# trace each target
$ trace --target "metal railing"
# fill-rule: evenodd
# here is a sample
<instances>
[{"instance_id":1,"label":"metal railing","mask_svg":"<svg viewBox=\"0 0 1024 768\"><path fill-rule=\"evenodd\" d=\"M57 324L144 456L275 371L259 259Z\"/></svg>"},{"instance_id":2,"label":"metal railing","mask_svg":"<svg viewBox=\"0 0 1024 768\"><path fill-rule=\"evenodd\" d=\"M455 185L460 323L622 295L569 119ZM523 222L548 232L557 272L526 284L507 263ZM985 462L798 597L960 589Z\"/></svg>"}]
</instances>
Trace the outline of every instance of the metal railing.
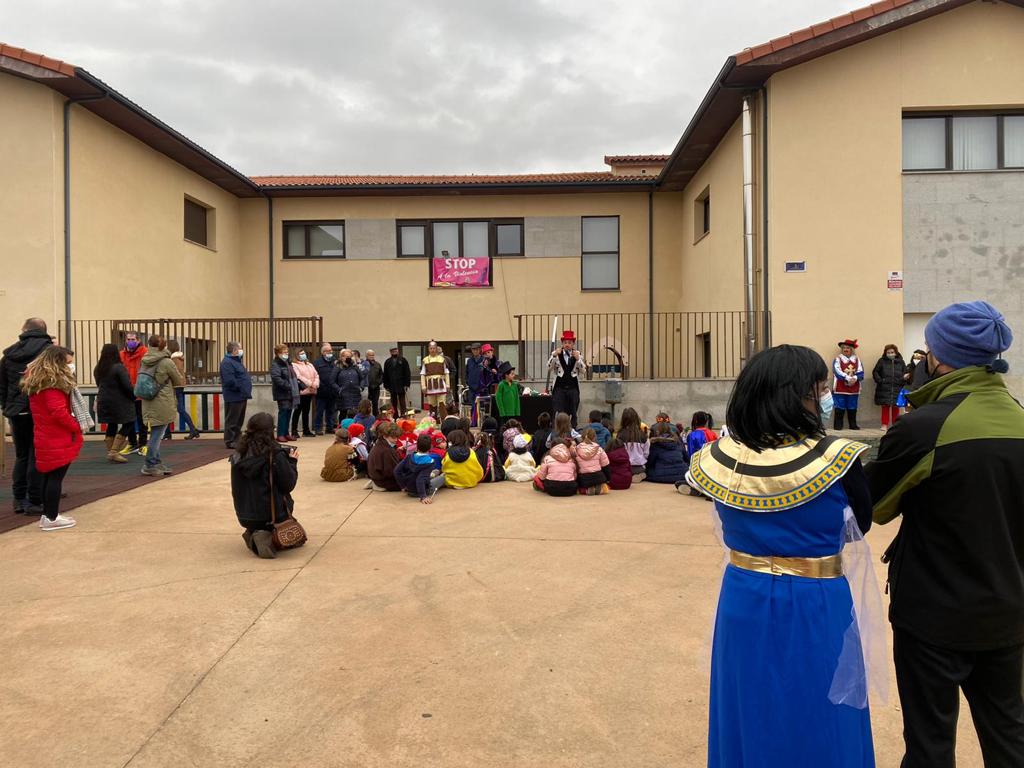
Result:
<instances>
[{"instance_id":1,"label":"metal railing","mask_svg":"<svg viewBox=\"0 0 1024 768\"><path fill-rule=\"evenodd\" d=\"M588 378L606 378L610 377L668 379L699 378L735 378L744 363L747 333L746 324L753 314L755 336L759 337L767 319L764 312L719 311L708 312L614 313L563 314L538 314L516 315L522 378L545 379L551 347L552 329L557 316L557 337L565 329L573 329L577 338L577 346L589 365Z\"/></svg>"},{"instance_id":2,"label":"metal railing","mask_svg":"<svg viewBox=\"0 0 1024 768\"><path fill-rule=\"evenodd\" d=\"M192 383L215 383L219 375L219 366L229 341L239 341L245 352L244 363L253 376L267 376L273 355L271 336L276 344L286 344L294 351L304 349L312 360L323 340L323 321L321 317L274 318L272 337L270 318L239 318L233 319L193 318L183 319L177 318L100 320L73 320L71 324L71 348L76 352L76 365L79 385L93 385L93 371L103 344L112 343L122 348L127 332L136 332L144 344L149 335L158 334L169 340L177 339L185 356L187 380ZM57 338L64 340L66 332L65 322L60 321Z\"/></svg>"}]
</instances>

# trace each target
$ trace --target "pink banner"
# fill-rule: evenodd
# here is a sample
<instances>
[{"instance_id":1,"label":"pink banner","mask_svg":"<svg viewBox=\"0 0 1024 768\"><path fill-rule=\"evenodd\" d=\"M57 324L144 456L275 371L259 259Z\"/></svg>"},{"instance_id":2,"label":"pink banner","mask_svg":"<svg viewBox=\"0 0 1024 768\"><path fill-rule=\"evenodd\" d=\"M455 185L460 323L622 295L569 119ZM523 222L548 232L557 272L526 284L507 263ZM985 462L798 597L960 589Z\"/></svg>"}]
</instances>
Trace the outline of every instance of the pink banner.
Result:
<instances>
[{"instance_id":1,"label":"pink banner","mask_svg":"<svg viewBox=\"0 0 1024 768\"><path fill-rule=\"evenodd\" d=\"M490 261L488 257L472 257L458 258L443 257L432 259L432 287L478 287L490 285L489 271Z\"/></svg>"}]
</instances>

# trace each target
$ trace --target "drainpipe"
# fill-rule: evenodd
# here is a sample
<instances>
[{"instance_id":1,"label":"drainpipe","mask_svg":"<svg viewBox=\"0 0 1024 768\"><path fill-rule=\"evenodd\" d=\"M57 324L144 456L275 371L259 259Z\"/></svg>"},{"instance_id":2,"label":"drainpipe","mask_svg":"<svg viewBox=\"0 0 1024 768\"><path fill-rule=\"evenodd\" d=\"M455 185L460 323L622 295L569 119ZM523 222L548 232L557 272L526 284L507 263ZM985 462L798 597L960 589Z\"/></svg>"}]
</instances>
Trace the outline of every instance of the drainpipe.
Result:
<instances>
[{"instance_id":1,"label":"drainpipe","mask_svg":"<svg viewBox=\"0 0 1024 768\"><path fill-rule=\"evenodd\" d=\"M64 306L65 326L64 343L66 347L71 348L73 340L71 306L72 302L71 283L71 242L70 179L70 109L73 104L91 101L97 101L107 98L108 92L104 91L99 94L65 99L63 106L63 174L64 188L63 192L64 240Z\"/></svg>"},{"instance_id":2,"label":"drainpipe","mask_svg":"<svg viewBox=\"0 0 1024 768\"><path fill-rule=\"evenodd\" d=\"M654 260L653 237L653 187L648 194L648 226L649 250L648 257L649 279L649 306L648 310L649 350L649 377L652 381L655 377L654 346L655 339L654 322Z\"/></svg>"},{"instance_id":3,"label":"drainpipe","mask_svg":"<svg viewBox=\"0 0 1024 768\"><path fill-rule=\"evenodd\" d=\"M743 201L743 238L745 305L746 322L745 359L749 360L756 352L756 326L753 230L753 145L751 110L751 95L744 96L742 110Z\"/></svg>"},{"instance_id":4,"label":"drainpipe","mask_svg":"<svg viewBox=\"0 0 1024 768\"><path fill-rule=\"evenodd\" d=\"M269 326L268 335L271 353L276 343L275 334L275 326L274 319L275 315L274 258L274 252L273 198L266 194L268 209L268 276L269 294L268 298L269 312Z\"/></svg>"},{"instance_id":5,"label":"drainpipe","mask_svg":"<svg viewBox=\"0 0 1024 768\"><path fill-rule=\"evenodd\" d=\"M769 275L768 204L769 200L768 187L768 94L766 85L760 87L762 128L761 134L762 156L761 178L762 198L762 230L761 234L762 254L762 319L763 325L762 348L767 348L772 345L771 334L771 326L769 310Z\"/></svg>"}]
</instances>

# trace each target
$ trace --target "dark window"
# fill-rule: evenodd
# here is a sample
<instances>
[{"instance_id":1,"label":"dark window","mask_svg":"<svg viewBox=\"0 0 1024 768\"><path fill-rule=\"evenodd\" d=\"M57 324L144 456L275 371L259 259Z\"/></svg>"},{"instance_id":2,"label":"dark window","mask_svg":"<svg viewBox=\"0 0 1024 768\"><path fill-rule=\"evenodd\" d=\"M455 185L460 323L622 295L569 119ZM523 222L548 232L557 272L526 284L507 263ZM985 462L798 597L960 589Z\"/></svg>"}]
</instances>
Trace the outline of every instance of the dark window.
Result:
<instances>
[{"instance_id":1,"label":"dark window","mask_svg":"<svg viewBox=\"0 0 1024 768\"><path fill-rule=\"evenodd\" d=\"M696 336L701 354L703 369L702 377L709 378L712 376L712 356L711 333L705 332Z\"/></svg>"},{"instance_id":2,"label":"dark window","mask_svg":"<svg viewBox=\"0 0 1024 768\"><path fill-rule=\"evenodd\" d=\"M308 222L284 222L284 259L338 259L345 258L345 227L343 221L312 221Z\"/></svg>"},{"instance_id":3,"label":"dark window","mask_svg":"<svg viewBox=\"0 0 1024 768\"><path fill-rule=\"evenodd\" d=\"M962 112L947 114L922 113L904 116L902 122L902 167L904 171L964 171L1024 168L1024 114L1006 114Z\"/></svg>"},{"instance_id":4,"label":"dark window","mask_svg":"<svg viewBox=\"0 0 1024 768\"><path fill-rule=\"evenodd\" d=\"M525 256L524 242L524 226L522 220L496 220L494 224L495 236L495 256L504 257Z\"/></svg>"},{"instance_id":5,"label":"dark window","mask_svg":"<svg viewBox=\"0 0 1024 768\"><path fill-rule=\"evenodd\" d=\"M437 220L397 220L397 245L399 258L410 258L432 256L440 259L446 250L449 257L512 257L525 255L524 242L524 228L522 219L472 219L458 220L441 219Z\"/></svg>"},{"instance_id":6,"label":"dark window","mask_svg":"<svg viewBox=\"0 0 1024 768\"><path fill-rule=\"evenodd\" d=\"M184 239L208 247L208 209L202 205L187 198L184 201Z\"/></svg>"},{"instance_id":7,"label":"dark window","mask_svg":"<svg viewBox=\"0 0 1024 768\"><path fill-rule=\"evenodd\" d=\"M582 218L582 233L581 284L582 290L617 290L619 286L619 216L591 216Z\"/></svg>"},{"instance_id":8,"label":"dark window","mask_svg":"<svg viewBox=\"0 0 1024 768\"><path fill-rule=\"evenodd\" d=\"M695 200L694 207L694 241L697 241L710 232L711 214L710 187L705 187Z\"/></svg>"}]
</instances>

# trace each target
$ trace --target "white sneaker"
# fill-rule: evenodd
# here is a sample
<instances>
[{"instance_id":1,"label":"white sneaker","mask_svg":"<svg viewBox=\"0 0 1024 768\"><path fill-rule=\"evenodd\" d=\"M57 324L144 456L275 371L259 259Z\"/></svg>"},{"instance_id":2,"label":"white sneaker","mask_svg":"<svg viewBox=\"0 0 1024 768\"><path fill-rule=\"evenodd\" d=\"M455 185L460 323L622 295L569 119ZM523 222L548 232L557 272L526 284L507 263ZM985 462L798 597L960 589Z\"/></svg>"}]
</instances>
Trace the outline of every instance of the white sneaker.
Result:
<instances>
[{"instance_id":1,"label":"white sneaker","mask_svg":"<svg viewBox=\"0 0 1024 768\"><path fill-rule=\"evenodd\" d=\"M364 490L373 490L374 488L374 484L371 480L367 480L363 487Z\"/></svg>"},{"instance_id":2,"label":"white sneaker","mask_svg":"<svg viewBox=\"0 0 1024 768\"><path fill-rule=\"evenodd\" d=\"M51 520L45 516L40 517L40 528L44 531L50 531L64 529L76 526L76 521L71 517L58 514L54 520Z\"/></svg>"}]
</instances>

